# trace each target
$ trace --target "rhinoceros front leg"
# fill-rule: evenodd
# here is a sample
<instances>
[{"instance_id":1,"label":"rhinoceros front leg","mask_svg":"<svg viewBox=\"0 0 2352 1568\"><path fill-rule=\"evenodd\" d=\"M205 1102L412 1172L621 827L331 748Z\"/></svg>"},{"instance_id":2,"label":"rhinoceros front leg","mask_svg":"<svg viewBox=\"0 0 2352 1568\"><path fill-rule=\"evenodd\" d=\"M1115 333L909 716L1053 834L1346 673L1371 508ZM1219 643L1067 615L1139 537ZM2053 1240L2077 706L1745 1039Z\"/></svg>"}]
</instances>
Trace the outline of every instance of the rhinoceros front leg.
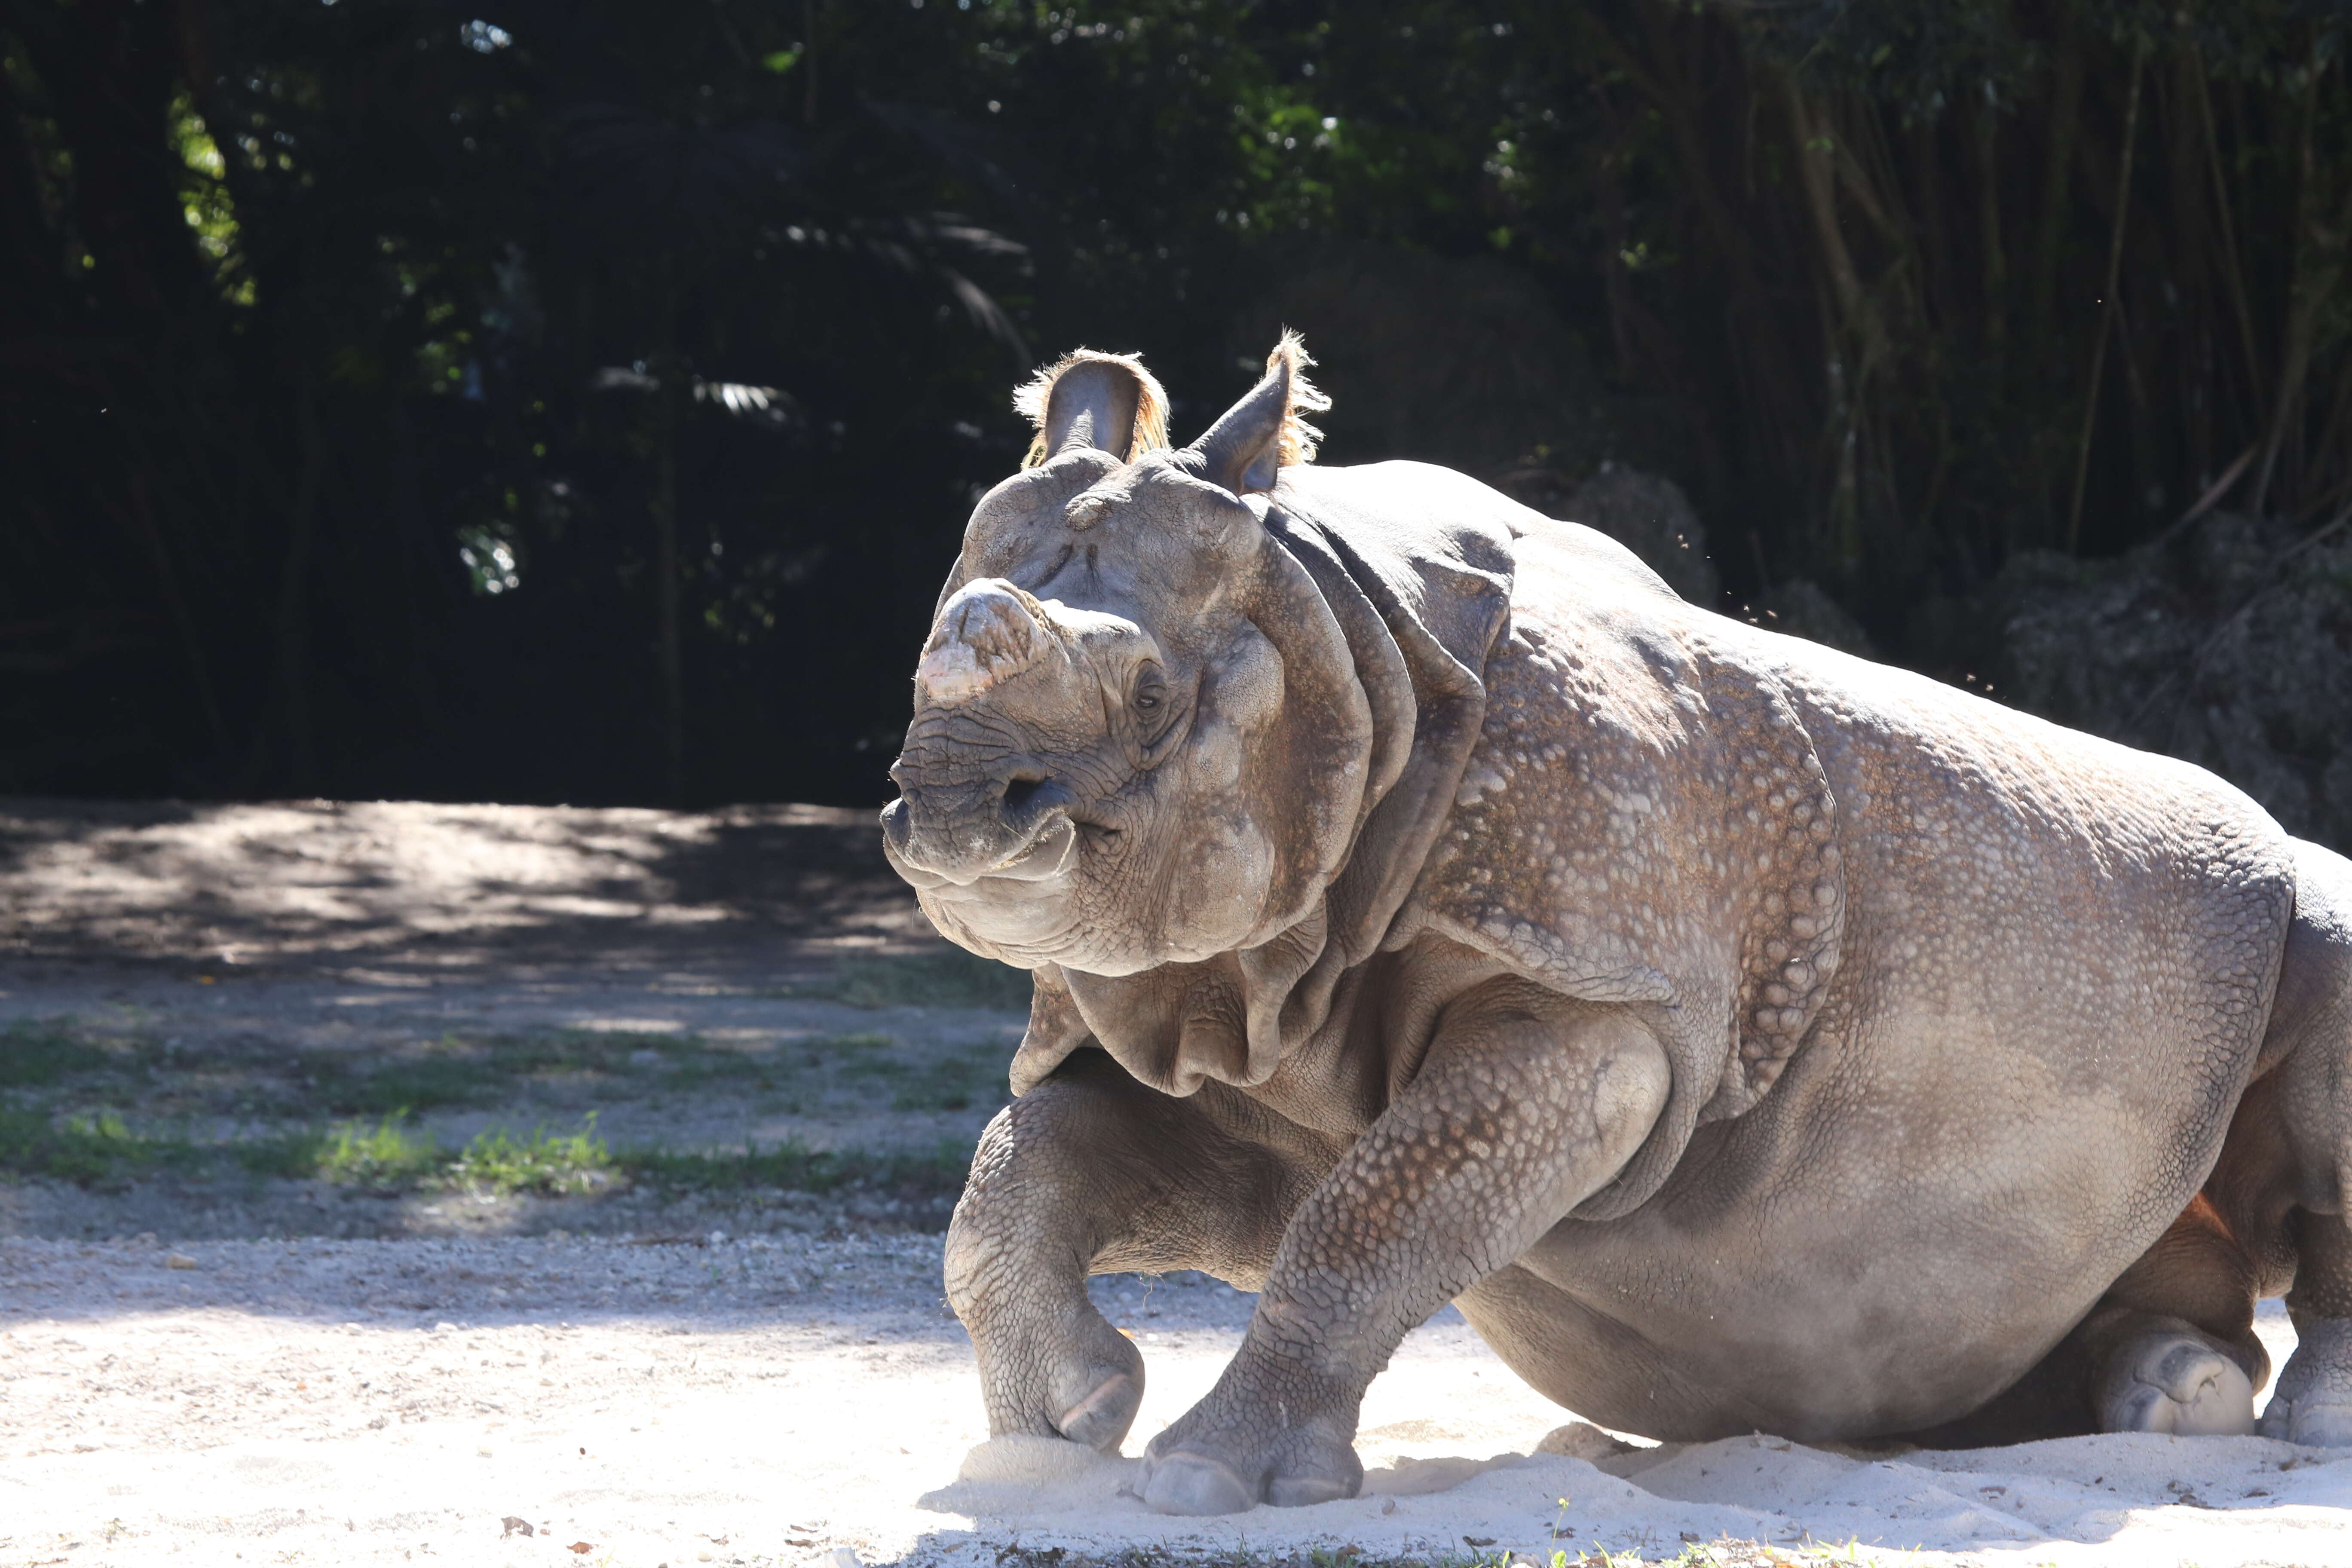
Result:
<instances>
[{"instance_id":1,"label":"rhinoceros front leg","mask_svg":"<svg viewBox=\"0 0 2352 1568\"><path fill-rule=\"evenodd\" d=\"M1405 1334L1447 1301L1513 1260L1626 1164L1664 1109L1671 1081L1667 1060L1656 1039L1628 1012L1560 998L1513 980L1482 985L1447 1008L1420 1072L1300 1206L1283 1236L1243 1345L1212 1392L1148 1447L1144 1500L1161 1512L1197 1515L1240 1511L1261 1500L1297 1506L1356 1494L1363 1471L1352 1446L1362 1395Z\"/></svg>"},{"instance_id":2,"label":"rhinoceros front leg","mask_svg":"<svg viewBox=\"0 0 2352 1568\"><path fill-rule=\"evenodd\" d=\"M1265 1274L1287 1218L1336 1152L1268 1147L1242 1138L1217 1114L1229 1092L1215 1085L1187 1100L1147 1089L1100 1052L1087 1050L999 1114L984 1131L947 1237L945 1279L950 1302L975 1342L991 1434L1058 1436L1116 1454L1135 1415L1145 1385L1141 1354L1094 1307L1084 1282L1093 1273L1196 1268L1251 1287Z\"/></svg>"}]
</instances>

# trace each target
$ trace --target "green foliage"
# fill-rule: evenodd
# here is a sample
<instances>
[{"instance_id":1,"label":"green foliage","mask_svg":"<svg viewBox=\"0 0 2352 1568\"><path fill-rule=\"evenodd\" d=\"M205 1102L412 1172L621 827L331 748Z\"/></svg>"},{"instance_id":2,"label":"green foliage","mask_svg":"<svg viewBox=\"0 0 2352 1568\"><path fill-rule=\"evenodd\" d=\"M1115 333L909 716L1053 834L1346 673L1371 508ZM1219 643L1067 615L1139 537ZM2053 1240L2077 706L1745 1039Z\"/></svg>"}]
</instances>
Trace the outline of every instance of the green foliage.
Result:
<instances>
[{"instance_id":1,"label":"green foliage","mask_svg":"<svg viewBox=\"0 0 2352 1568\"><path fill-rule=\"evenodd\" d=\"M2226 472L2229 505L2310 519L2352 496L2352 119L2344 12L2290 0L1686 4L1680 0L1372 0L1355 5L1173 0L686 8L610 5L455 26L438 10L233 1L196 10L71 6L20 7L1 26L0 460L25 525L0 531L0 719L44 744L0 750L0 788L586 798L875 798L905 710L904 671L973 495L1011 469L1025 439L1003 390L1028 364L1079 341L1146 350L1191 420L1240 384L1236 332L1284 279L1373 247L1499 262L1526 278L1605 363L1613 455L1670 471L1725 530L1717 564L1735 596L1798 574L1823 583L1898 657L1930 658L1914 607L1973 588L2020 550L2113 553L2165 528ZM1483 370L1429 395L1488 397ZM1322 345L1335 380L1362 344Z\"/></svg>"}]
</instances>

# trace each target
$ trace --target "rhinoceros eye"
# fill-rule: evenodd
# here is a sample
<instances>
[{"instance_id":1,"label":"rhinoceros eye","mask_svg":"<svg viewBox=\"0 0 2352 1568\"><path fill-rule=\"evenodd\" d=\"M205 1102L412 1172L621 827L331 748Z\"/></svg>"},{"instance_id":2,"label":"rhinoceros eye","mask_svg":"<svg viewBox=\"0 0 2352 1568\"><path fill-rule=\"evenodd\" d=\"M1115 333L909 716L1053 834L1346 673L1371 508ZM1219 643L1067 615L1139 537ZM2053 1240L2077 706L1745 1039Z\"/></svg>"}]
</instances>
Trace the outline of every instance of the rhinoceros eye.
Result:
<instances>
[{"instance_id":1,"label":"rhinoceros eye","mask_svg":"<svg viewBox=\"0 0 2352 1568\"><path fill-rule=\"evenodd\" d=\"M1165 681L1156 667L1147 666L1139 675L1132 700L1134 709L1148 721L1154 718L1165 703Z\"/></svg>"}]
</instances>

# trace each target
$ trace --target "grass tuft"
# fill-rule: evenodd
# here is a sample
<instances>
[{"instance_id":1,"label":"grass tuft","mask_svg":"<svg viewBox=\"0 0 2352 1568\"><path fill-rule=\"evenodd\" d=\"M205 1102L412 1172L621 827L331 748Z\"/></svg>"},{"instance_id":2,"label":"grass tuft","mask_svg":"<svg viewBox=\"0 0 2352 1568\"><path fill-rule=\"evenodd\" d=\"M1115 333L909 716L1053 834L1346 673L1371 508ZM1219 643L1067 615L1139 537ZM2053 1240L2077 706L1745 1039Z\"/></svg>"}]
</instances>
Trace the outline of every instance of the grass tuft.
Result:
<instances>
[{"instance_id":1,"label":"grass tuft","mask_svg":"<svg viewBox=\"0 0 2352 1568\"><path fill-rule=\"evenodd\" d=\"M316 1176L332 1183L382 1192L396 1192L418 1184L439 1163L442 1150L429 1135L412 1132L402 1125L409 1112L403 1106L385 1114L372 1130L358 1123L342 1123L308 1151L307 1169L298 1158L295 1169L257 1173Z\"/></svg>"},{"instance_id":2,"label":"grass tuft","mask_svg":"<svg viewBox=\"0 0 2352 1568\"><path fill-rule=\"evenodd\" d=\"M54 1119L43 1111L0 1109L0 1169L87 1185L116 1182L156 1163L171 1151L172 1145L134 1133L117 1112L102 1111Z\"/></svg>"},{"instance_id":3,"label":"grass tuft","mask_svg":"<svg viewBox=\"0 0 2352 1568\"><path fill-rule=\"evenodd\" d=\"M527 1192L553 1195L589 1193L612 1183L616 1173L611 1152L595 1130L596 1113L590 1111L578 1132L551 1135L543 1125L523 1139L501 1128L487 1130L475 1138L439 1177L442 1184L506 1195Z\"/></svg>"}]
</instances>

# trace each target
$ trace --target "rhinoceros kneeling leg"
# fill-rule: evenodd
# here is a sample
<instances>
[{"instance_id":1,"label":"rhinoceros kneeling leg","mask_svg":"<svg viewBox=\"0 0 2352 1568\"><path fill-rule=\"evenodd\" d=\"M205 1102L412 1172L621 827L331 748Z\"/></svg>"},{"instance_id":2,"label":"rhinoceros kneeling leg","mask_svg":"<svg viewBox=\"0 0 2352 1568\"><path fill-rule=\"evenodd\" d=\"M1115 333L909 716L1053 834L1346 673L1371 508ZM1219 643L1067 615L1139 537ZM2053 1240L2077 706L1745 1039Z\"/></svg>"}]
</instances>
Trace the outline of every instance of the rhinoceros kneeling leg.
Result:
<instances>
[{"instance_id":1,"label":"rhinoceros kneeling leg","mask_svg":"<svg viewBox=\"0 0 2352 1568\"><path fill-rule=\"evenodd\" d=\"M1090 1273L1194 1268L1252 1283L1262 1275L1287 1212L1315 1178L1270 1152L1232 1141L1198 1103L1153 1093L1091 1049L998 1114L983 1134L946 1241L947 1297L974 1342L992 1436L1057 1436L1116 1455L1141 1404L1145 1369L1138 1348L1106 1321L1084 1287Z\"/></svg>"},{"instance_id":2,"label":"rhinoceros kneeling leg","mask_svg":"<svg viewBox=\"0 0 2352 1568\"><path fill-rule=\"evenodd\" d=\"M1261 1501L1296 1506L1356 1495L1363 1472L1352 1445L1362 1395L1406 1333L1447 1301L1511 1264L1579 1203L1614 1177L1641 1145L1665 1105L1671 1075L1662 1047L1629 1010L1571 1001L1517 981L1493 981L1451 1004L1418 1073L1290 1217L1243 1344L1210 1394L1149 1444L1141 1491L1147 1504L1165 1513L1238 1512Z\"/></svg>"},{"instance_id":3,"label":"rhinoceros kneeling leg","mask_svg":"<svg viewBox=\"0 0 2352 1568\"><path fill-rule=\"evenodd\" d=\"M2148 1319L2117 1338L2102 1358L2094 1394L2096 1421L2102 1432L2147 1432L2180 1436L2242 1436L2254 1432L2253 1382L2228 1344L2179 1320Z\"/></svg>"}]
</instances>

